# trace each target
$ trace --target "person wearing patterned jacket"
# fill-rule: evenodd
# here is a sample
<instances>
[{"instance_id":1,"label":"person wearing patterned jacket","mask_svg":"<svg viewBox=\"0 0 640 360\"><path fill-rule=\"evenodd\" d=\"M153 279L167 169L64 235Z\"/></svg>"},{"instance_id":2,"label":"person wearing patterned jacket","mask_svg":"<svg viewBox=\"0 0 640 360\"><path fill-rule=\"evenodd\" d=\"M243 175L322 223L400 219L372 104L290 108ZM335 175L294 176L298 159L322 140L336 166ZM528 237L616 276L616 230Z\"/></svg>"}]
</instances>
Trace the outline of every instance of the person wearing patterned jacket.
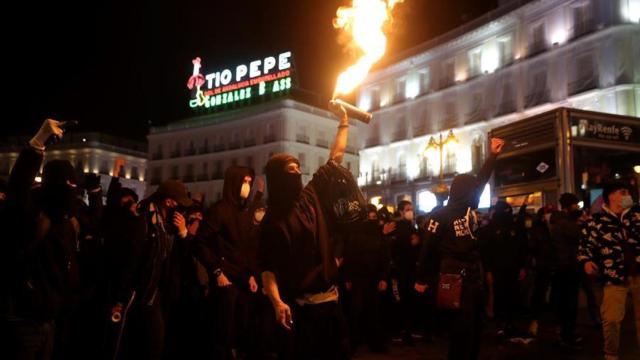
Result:
<instances>
[{"instance_id":1,"label":"person wearing patterned jacket","mask_svg":"<svg viewBox=\"0 0 640 360\"><path fill-rule=\"evenodd\" d=\"M618 353L620 340L620 327L625 315L625 308L627 293L631 292L633 302L638 343L640 346L640 207L633 207L633 200L626 185L622 183L612 183L603 188L603 197L605 204L601 212L596 214L583 226L578 255L578 260L583 264L585 273L592 276L601 275L604 281L604 296L601 308L601 312L603 324L605 359L619 359Z\"/></svg>"}]
</instances>

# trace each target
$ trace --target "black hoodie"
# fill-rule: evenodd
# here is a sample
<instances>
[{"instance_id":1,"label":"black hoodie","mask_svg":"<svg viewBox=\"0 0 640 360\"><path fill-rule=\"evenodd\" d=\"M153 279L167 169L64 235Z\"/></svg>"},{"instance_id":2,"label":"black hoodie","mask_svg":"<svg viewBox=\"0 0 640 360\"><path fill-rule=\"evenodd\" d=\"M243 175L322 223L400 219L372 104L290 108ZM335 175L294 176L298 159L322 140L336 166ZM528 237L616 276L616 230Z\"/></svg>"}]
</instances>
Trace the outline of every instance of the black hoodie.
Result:
<instances>
[{"instance_id":1,"label":"black hoodie","mask_svg":"<svg viewBox=\"0 0 640 360\"><path fill-rule=\"evenodd\" d=\"M223 191L223 198L211 207L208 219L214 230L215 234L211 245L213 251L219 262L219 267L232 282L238 282L247 283L249 275L246 256L241 250L246 239L243 230L248 224L249 218L247 210L248 199L240 199L240 193L244 178L248 176L254 179L254 172L250 167L232 166L226 170Z\"/></svg>"},{"instance_id":2,"label":"black hoodie","mask_svg":"<svg viewBox=\"0 0 640 360\"><path fill-rule=\"evenodd\" d=\"M492 154L486 161L476 177L466 174L459 175L455 177L450 189L449 200L447 206L432 212L421 230L424 239L419 261L417 282L433 285L439 272L450 273L458 273L463 269L470 275L479 275L481 269L479 248L477 238L477 231L478 223L474 211L478 205L480 196L493 171L496 155Z\"/></svg>"}]
</instances>

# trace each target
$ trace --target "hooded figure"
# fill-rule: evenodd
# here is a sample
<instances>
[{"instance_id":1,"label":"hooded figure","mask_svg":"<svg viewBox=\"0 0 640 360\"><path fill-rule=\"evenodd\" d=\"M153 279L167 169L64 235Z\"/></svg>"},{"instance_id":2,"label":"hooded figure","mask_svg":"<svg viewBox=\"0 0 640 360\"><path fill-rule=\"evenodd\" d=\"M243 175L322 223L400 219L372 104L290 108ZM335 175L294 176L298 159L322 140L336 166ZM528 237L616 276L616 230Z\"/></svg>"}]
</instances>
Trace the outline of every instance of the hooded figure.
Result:
<instances>
[{"instance_id":1,"label":"hooded figure","mask_svg":"<svg viewBox=\"0 0 640 360\"><path fill-rule=\"evenodd\" d=\"M456 300L460 308L452 313L451 326L451 339L448 359L476 359L478 355L482 330L483 294L483 274L477 237L478 221L475 210L478 206L480 196L493 171L497 154L501 152L505 142L499 139L491 139L491 153L476 177L465 174L456 176L452 183L447 206L432 212L423 229L423 245L419 260L417 279L415 289L419 292L424 292L428 286L433 289L437 288L440 273L462 277L462 287L459 298L450 302L452 307Z\"/></svg>"}]
</instances>

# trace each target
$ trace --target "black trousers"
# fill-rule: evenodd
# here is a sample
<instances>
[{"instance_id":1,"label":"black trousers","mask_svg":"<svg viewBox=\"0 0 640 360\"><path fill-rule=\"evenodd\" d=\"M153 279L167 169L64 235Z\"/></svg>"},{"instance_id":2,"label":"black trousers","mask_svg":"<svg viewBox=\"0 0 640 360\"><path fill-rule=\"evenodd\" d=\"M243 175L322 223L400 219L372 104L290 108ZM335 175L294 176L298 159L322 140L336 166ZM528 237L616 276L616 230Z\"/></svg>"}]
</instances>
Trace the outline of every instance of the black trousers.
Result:
<instances>
[{"instance_id":1,"label":"black trousers","mask_svg":"<svg viewBox=\"0 0 640 360\"><path fill-rule=\"evenodd\" d=\"M480 348L483 325L484 297L483 285L478 281L463 283L461 299L461 308L457 310L446 311L445 316L449 318L450 328L450 344L448 354L448 360L474 360L478 358Z\"/></svg>"},{"instance_id":2,"label":"black trousers","mask_svg":"<svg viewBox=\"0 0 640 360\"><path fill-rule=\"evenodd\" d=\"M531 306L532 318L538 321L545 305L546 301L546 296L550 286L551 282L551 274L550 270L546 269L537 269L535 275L533 292L531 302Z\"/></svg>"},{"instance_id":3,"label":"black trousers","mask_svg":"<svg viewBox=\"0 0 640 360\"><path fill-rule=\"evenodd\" d=\"M122 348L119 359L154 360L162 358L165 346L165 331L166 315L159 294L151 305L147 304L136 304L130 309L124 330Z\"/></svg>"},{"instance_id":4,"label":"black trousers","mask_svg":"<svg viewBox=\"0 0 640 360\"><path fill-rule=\"evenodd\" d=\"M308 305L300 306L296 304L290 304L293 312L293 328L292 330L293 342L292 346L293 352L291 359L301 359L310 360L329 359L344 360L349 359L349 342L347 326L341 307L336 301L315 305Z\"/></svg>"},{"instance_id":5,"label":"black trousers","mask_svg":"<svg viewBox=\"0 0 640 360\"><path fill-rule=\"evenodd\" d=\"M218 287L214 293L216 312L216 322L213 341L215 349L215 359L225 360L233 358L232 349L236 347L237 343L237 330L239 315L240 291L234 284L223 288Z\"/></svg>"},{"instance_id":6,"label":"black trousers","mask_svg":"<svg viewBox=\"0 0 640 360\"><path fill-rule=\"evenodd\" d=\"M366 341L371 349L381 349L384 345L384 338L380 315L380 294L377 289L378 283L376 279L361 279L352 281L352 289L348 293L349 298L348 315L351 343L352 349Z\"/></svg>"},{"instance_id":7,"label":"black trousers","mask_svg":"<svg viewBox=\"0 0 640 360\"><path fill-rule=\"evenodd\" d=\"M557 312L557 317L561 327L561 338L566 341L571 341L574 339L576 326L579 288L580 279L577 266L563 266L557 269L553 279L552 288L554 300Z\"/></svg>"},{"instance_id":8,"label":"black trousers","mask_svg":"<svg viewBox=\"0 0 640 360\"><path fill-rule=\"evenodd\" d=\"M494 310L496 319L506 328L512 327L518 305L519 293L518 281L519 269L498 269L493 272L494 284L495 308Z\"/></svg>"},{"instance_id":9,"label":"black trousers","mask_svg":"<svg viewBox=\"0 0 640 360\"><path fill-rule=\"evenodd\" d=\"M54 341L55 325L53 321L41 321L21 320L15 319L2 324L3 328L2 334L3 336L0 342L3 346L3 351L8 352L8 359L27 360L48 360L52 358Z\"/></svg>"}]
</instances>

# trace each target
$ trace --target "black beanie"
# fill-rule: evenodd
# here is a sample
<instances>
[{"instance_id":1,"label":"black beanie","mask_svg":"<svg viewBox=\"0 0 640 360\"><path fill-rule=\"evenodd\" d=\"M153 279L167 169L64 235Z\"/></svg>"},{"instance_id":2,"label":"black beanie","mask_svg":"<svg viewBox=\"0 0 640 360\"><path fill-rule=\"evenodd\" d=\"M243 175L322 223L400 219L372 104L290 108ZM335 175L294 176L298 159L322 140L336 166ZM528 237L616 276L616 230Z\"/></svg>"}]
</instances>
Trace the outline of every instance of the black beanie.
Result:
<instances>
[{"instance_id":1,"label":"black beanie","mask_svg":"<svg viewBox=\"0 0 640 360\"><path fill-rule=\"evenodd\" d=\"M604 202L608 205L609 205L609 195L612 193L622 189L629 189L629 187L626 183L619 181L614 181L612 182L606 183L603 187L603 194L602 194Z\"/></svg>"}]
</instances>

